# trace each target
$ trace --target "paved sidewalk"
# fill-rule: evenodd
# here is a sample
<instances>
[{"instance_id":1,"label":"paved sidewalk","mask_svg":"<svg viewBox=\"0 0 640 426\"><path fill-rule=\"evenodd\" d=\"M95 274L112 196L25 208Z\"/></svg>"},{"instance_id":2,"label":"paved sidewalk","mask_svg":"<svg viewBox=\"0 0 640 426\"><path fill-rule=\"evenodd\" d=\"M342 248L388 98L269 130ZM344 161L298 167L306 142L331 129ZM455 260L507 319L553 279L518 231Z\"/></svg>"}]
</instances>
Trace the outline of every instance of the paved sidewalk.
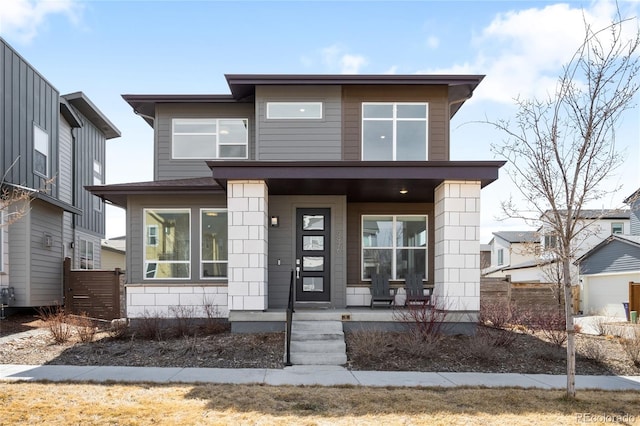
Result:
<instances>
[{"instance_id":1,"label":"paved sidewalk","mask_svg":"<svg viewBox=\"0 0 640 426\"><path fill-rule=\"evenodd\" d=\"M0 364L0 382L48 380L52 381L135 382L185 383L250 384L285 385L319 385L323 386L346 385L362 386L435 387L471 386L563 389L566 385L566 377L561 375L505 373L501 374L483 373L456 373L365 371L352 371L342 367L324 366L294 366L281 369L244 369L188 368L128 367L48 365L22 365ZM576 376L576 389L629 390L640 391L640 376Z\"/></svg>"}]
</instances>

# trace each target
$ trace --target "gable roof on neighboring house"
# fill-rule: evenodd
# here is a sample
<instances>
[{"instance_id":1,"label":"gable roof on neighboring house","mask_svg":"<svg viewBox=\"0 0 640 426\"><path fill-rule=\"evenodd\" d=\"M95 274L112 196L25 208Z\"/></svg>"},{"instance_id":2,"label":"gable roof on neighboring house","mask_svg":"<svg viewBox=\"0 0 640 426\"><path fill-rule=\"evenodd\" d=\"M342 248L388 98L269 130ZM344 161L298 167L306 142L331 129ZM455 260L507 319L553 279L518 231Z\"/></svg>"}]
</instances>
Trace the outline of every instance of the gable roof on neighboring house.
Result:
<instances>
[{"instance_id":1,"label":"gable roof on neighboring house","mask_svg":"<svg viewBox=\"0 0 640 426\"><path fill-rule=\"evenodd\" d=\"M539 234L535 231L500 231L498 232L493 232L493 236L494 235L510 243L526 243L539 242Z\"/></svg>"},{"instance_id":2,"label":"gable roof on neighboring house","mask_svg":"<svg viewBox=\"0 0 640 426\"><path fill-rule=\"evenodd\" d=\"M613 234L594 247L579 258L574 263L580 266L580 273L586 275L591 274L632 271L636 270L640 271L640 236L634 236L617 234Z\"/></svg>"},{"instance_id":3,"label":"gable roof on neighboring house","mask_svg":"<svg viewBox=\"0 0 640 426\"><path fill-rule=\"evenodd\" d=\"M640 200L640 188L639 188L632 194L626 198L623 202L626 204L632 204L637 201Z\"/></svg>"},{"instance_id":4,"label":"gable roof on neighboring house","mask_svg":"<svg viewBox=\"0 0 640 426\"><path fill-rule=\"evenodd\" d=\"M584 219L630 219L630 209L582 209L579 218ZM546 214L551 212L551 210L548 210L544 213ZM568 210L559 210L559 212L565 212Z\"/></svg>"}]
</instances>

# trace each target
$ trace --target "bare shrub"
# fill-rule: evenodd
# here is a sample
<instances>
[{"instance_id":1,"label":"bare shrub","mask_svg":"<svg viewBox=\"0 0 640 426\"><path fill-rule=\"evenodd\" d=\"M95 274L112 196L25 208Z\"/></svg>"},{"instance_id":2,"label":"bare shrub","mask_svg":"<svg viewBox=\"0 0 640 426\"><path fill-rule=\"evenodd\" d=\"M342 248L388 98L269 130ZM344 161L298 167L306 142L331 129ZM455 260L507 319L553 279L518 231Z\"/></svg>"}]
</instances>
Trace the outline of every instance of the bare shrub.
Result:
<instances>
[{"instance_id":1,"label":"bare shrub","mask_svg":"<svg viewBox=\"0 0 640 426\"><path fill-rule=\"evenodd\" d=\"M495 346L489 334L484 332L481 332L469 338L467 345L467 349L465 352L465 356L482 361L492 361L495 357Z\"/></svg>"},{"instance_id":2,"label":"bare shrub","mask_svg":"<svg viewBox=\"0 0 640 426\"><path fill-rule=\"evenodd\" d=\"M597 335L602 336L611 335L611 326L608 324L607 317L603 315L598 315L590 318L590 322Z\"/></svg>"},{"instance_id":3,"label":"bare shrub","mask_svg":"<svg viewBox=\"0 0 640 426\"><path fill-rule=\"evenodd\" d=\"M439 336L430 335L424 336L419 333L415 328L410 328L407 332L399 334L398 344L401 351L411 356L421 358L428 358L434 355L438 351L440 339Z\"/></svg>"},{"instance_id":4,"label":"bare shrub","mask_svg":"<svg viewBox=\"0 0 640 426\"><path fill-rule=\"evenodd\" d=\"M85 311L79 315L75 316L70 320L79 338L82 343L90 343L94 340L97 330L92 320Z\"/></svg>"},{"instance_id":5,"label":"bare shrub","mask_svg":"<svg viewBox=\"0 0 640 426\"><path fill-rule=\"evenodd\" d=\"M474 337L487 343L493 347L510 347L515 341L517 337L517 333L513 331L502 329L496 329L479 326L476 331L476 335Z\"/></svg>"},{"instance_id":6,"label":"bare shrub","mask_svg":"<svg viewBox=\"0 0 640 426\"><path fill-rule=\"evenodd\" d=\"M620 339L621 346L632 361L636 367L640 367L640 329L635 328L635 335L630 338Z\"/></svg>"},{"instance_id":7,"label":"bare shrub","mask_svg":"<svg viewBox=\"0 0 640 426\"><path fill-rule=\"evenodd\" d=\"M389 344L390 340L387 333L378 329L368 329L366 330L358 330L350 332L347 340L350 357L353 361L360 363L369 364L386 360L388 354L395 348Z\"/></svg>"},{"instance_id":8,"label":"bare shrub","mask_svg":"<svg viewBox=\"0 0 640 426\"><path fill-rule=\"evenodd\" d=\"M509 304L505 301L501 302L497 302L481 301L479 316L479 323L486 326L497 328L504 328L510 322L512 314Z\"/></svg>"},{"instance_id":9,"label":"bare shrub","mask_svg":"<svg viewBox=\"0 0 640 426\"><path fill-rule=\"evenodd\" d=\"M554 345L552 346L545 346L537 347L529 353L532 358L537 358L545 361L560 362L566 359L566 354L564 350L560 347Z\"/></svg>"},{"instance_id":10,"label":"bare shrub","mask_svg":"<svg viewBox=\"0 0 640 426\"><path fill-rule=\"evenodd\" d=\"M187 306L179 305L170 307L169 310L175 318L175 322L173 326L173 330L176 337L192 336L196 333L195 324L195 306Z\"/></svg>"},{"instance_id":11,"label":"bare shrub","mask_svg":"<svg viewBox=\"0 0 640 426\"><path fill-rule=\"evenodd\" d=\"M206 315L206 320L204 326L205 332L212 334L219 334L227 330L227 327L225 323L222 319L222 316L217 305L213 304L213 303L208 297L204 297L203 303L203 307Z\"/></svg>"},{"instance_id":12,"label":"bare shrub","mask_svg":"<svg viewBox=\"0 0 640 426\"><path fill-rule=\"evenodd\" d=\"M555 310L549 311L536 310L537 314L533 319L531 325L545 337L550 342L557 347L561 347L567 339L566 326L564 311L559 311Z\"/></svg>"},{"instance_id":13,"label":"bare shrub","mask_svg":"<svg viewBox=\"0 0 640 426\"><path fill-rule=\"evenodd\" d=\"M140 338L148 340L154 340L161 341L165 339L166 335L165 318L161 317L160 315L151 313L145 310L145 311L142 317L136 320L135 325L135 329Z\"/></svg>"},{"instance_id":14,"label":"bare shrub","mask_svg":"<svg viewBox=\"0 0 640 426\"><path fill-rule=\"evenodd\" d=\"M445 331L446 320L449 313L441 300L434 298L431 306L424 305L410 306L403 309L398 309L394 311L394 317L408 326L410 332L418 339L423 341L432 343L440 339Z\"/></svg>"},{"instance_id":15,"label":"bare shrub","mask_svg":"<svg viewBox=\"0 0 640 426\"><path fill-rule=\"evenodd\" d=\"M125 337L128 329L128 321L124 317L120 319L116 319L112 320L109 327L107 331L109 335L112 339L121 339Z\"/></svg>"},{"instance_id":16,"label":"bare shrub","mask_svg":"<svg viewBox=\"0 0 640 426\"><path fill-rule=\"evenodd\" d=\"M595 339L587 338L582 344L579 351L581 355L591 360L596 362L601 363L605 361L607 357L607 352L603 344L599 341Z\"/></svg>"},{"instance_id":17,"label":"bare shrub","mask_svg":"<svg viewBox=\"0 0 640 426\"><path fill-rule=\"evenodd\" d=\"M72 337L72 330L69 324L67 323L67 319L63 308L58 305L53 306L42 307L37 310L38 314L38 318L45 322L50 333L55 342L59 344L67 342Z\"/></svg>"}]
</instances>

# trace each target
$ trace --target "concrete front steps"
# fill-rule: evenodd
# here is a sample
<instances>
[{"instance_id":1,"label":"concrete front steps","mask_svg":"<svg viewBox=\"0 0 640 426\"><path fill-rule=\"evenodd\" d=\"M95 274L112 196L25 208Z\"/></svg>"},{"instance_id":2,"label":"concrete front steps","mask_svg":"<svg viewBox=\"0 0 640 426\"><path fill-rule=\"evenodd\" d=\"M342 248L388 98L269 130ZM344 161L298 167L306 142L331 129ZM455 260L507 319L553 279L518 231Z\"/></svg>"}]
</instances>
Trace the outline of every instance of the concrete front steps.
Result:
<instances>
[{"instance_id":1,"label":"concrete front steps","mask_svg":"<svg viewBox=\"0 0 640 426\"><path fill-rule=\"evenodd\" d=\"M343 365L347 363L346 348L342 323L341 321L310 320L298 320L294 319L292 323L291 342L291 363L294 365Z\"/></svg>"}]
</instances>

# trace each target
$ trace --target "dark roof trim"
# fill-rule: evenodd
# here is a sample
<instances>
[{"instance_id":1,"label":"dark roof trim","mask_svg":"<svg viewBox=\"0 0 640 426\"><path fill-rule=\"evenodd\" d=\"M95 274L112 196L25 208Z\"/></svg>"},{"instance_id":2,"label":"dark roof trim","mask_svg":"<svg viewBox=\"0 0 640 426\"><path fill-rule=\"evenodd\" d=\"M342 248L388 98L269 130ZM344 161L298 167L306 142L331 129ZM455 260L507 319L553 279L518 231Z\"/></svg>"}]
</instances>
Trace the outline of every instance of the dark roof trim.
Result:
<instances>
[{"instance_id":1,"label":"dark roof trim","mask_svg":"<svg viewBox=\"0 0 640 426\"><path fill-rule=\"evenodd\" d=\"M60 98L60 112L72 128L78 128L82 127L82 121L80 117L76 113L66 100L64 98Z\"/></svg>"},{"instance_id":2,"label":"dark roof trim","mask_svg":"<svg viewBox=\"0 0 640 426\"><path fill-rule=\"evenodd\" d=\"M99 110L83 92L75 92L61 96L63 98L76 108L99 129L105 134L106 139L110 139L120 137L121 133L117 127Z\"/></svg>"},{"instance_id":3,"label":"dark roof trim","mask_svg":"<svg viewBox=\"0 0 640 426\"><path fill-rule=\"evenodd\" d=\"M577 266L580 262L596 253L598 251L603 247L614 241L618 241L635 247L640 247L640 237L635 237L638 238L638 241L635 240L633 236L629 236L614 234L612 234L599 243L573 262Z\"/></svg>"},{"instance_id":4,"label":"dark roof trim","mask_svg":"<svg viewBox=\"0 0 640 426\"><path fill-rule=\"evenodd\" d=\"M106 185L85 186L85 188L93 194L119 207L126 208L127 202L128 195L155 195L159 194L164 195L213 194L219 193L224 194L224 191L212 177L205 177L203 178L194 178L140 182Z\"/></svg>"},{"instance_id":5,"label":"dark roof trim","mask_svg":"<svg viewBox=\"0 0 640 426\"><path fill-rule=\"evenodd\" d=\"M636 201L640 200L640 187L639 189L634 192L634 193L627 197L624 201L625 204L631 204L635 202Z\"/></svg>"},{"instance_id":6,"label":"dark roof trim","mask_svg":"<svg viewBox=\"0 0 640 426\"><path fill-rule=\"evenodd\" d=\"M182 103L186 102L191 103L228 102L238 102L232 95L216 94L124 94L121 95L124 100L130 104L135 103L147 102L166 103Z\"/></svg>"},{"instance_id":7,"label":"dark roof trim","mask_svg":"<svg viewBox=\"0 0 640 426\"><path fill-rule=\"evenodd\" d=\"M206 164L212 169L213 177L224 186L228 179L376 179L384 180L389 179L400 179L419 180L426 179L449 180L457 179L466 180L481 180L484 186L498 178L498 169L504 165L505 161L374 161L215 161L209 160Z\"/></svg>"}]
</instances>

